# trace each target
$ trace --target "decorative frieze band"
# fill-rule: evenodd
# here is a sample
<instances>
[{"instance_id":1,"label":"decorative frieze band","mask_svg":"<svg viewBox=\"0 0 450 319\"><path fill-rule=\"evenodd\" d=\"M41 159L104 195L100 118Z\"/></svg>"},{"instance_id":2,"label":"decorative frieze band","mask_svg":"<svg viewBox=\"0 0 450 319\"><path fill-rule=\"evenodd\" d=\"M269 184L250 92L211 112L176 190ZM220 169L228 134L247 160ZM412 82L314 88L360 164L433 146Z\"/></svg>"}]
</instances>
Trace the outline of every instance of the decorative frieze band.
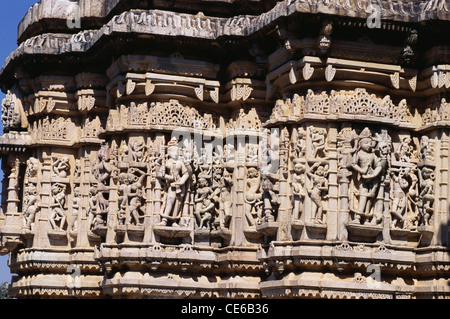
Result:
<instances>
[{"instance_id":1,"label":"decorative frieze band","mask_svg":"<svg viewBox=\"0 0 450 319\"><path fill-rule=\"evenodd\" d=\"M378 119L384 122L388 121L399 124L408 124L411 120L411 114L405 99L402 100L398 105L394 104L389 95L381 98L374 94L370 94L364 89L359 88L351 91L342 90L337 92L333 90L329 93L324 91L317 94L313 91L309 89L306 95L302 96L295 94L292 99L282 100L277 101L272 113L270 122L274 122L284 118L300 118L306 115L316 114L323 115L336 115L340 116L349 115L360 117L363 119Z\"/></svg>"}]
</instances>

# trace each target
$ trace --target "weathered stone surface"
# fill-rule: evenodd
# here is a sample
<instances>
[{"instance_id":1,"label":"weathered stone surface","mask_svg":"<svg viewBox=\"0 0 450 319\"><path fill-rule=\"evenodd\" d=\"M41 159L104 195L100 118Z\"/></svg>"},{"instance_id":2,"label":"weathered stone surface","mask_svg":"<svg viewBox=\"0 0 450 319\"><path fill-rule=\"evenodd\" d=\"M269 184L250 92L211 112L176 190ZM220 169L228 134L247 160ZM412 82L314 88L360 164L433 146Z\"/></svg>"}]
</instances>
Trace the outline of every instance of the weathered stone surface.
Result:
<instances>
[{"instance_id":1,"label":"weathered stone surface","mask_svg":"<svg viewBox=\"0 0 450 319\"><path fill-rule=\"evenodd\" d=\"M450 53L446 40L429 40L450 31L449 3L443 0L411 1L235 1L231 0L151 2L113 0L93 1L43 0L29 9L18 28L18 46L0 71L0 82L7 98L1 103L4 134L0 138L0 152L4 175L0 219L0 254L11 254L10 268L18 277L10 286L10 293L17 298L363 298L449 298L449 240Z\"/></svg>"}]
</instances>

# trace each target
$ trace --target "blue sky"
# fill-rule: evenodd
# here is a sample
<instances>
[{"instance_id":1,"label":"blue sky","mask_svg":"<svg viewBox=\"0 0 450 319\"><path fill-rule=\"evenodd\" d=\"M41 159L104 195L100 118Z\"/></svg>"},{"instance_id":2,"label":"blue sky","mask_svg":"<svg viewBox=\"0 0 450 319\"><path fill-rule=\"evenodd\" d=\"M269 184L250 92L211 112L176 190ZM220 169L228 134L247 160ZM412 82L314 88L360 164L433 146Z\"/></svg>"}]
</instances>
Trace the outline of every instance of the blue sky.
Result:
<instances>
[{"instance_id":1,"label":"blue sky","mask_svg":"<svg viewBox=\"0 0 450 319\"><path fill-rule=\"evenodd\" d=\"M1 10L0 11L0 56L1 66L3 66L5 60L9 55L13 51L17 48L17 27L20 21L26 13L29 8L38 1L36 0L10 0L8 1L3 1ZM6 282L10 282L11 276L9 269L7 265L8 256L0 256L0 283ZM3 92L0 92L0 100L3 100L5 96ZM0 180L3 178L3 173L1 173ZM2 132L1 121L0 122L1 133Z\"/></svg>"}]
</instances>

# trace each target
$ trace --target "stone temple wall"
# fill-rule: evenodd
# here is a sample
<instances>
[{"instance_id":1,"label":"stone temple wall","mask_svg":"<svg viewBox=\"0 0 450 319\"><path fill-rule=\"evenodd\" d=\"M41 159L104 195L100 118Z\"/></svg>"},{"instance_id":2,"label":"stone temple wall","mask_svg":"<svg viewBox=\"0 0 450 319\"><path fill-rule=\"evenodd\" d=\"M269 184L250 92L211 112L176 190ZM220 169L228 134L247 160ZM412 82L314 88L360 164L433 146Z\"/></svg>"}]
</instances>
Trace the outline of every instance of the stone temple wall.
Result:
<instances>
[{"instance_id":1,"label":"stone temple wall","mask_svg":"<svg viewBox=\"0 0 450 319\"><path fill-rule=\"evenodd\" d=\"M0 221L0 253L10 255L9 266L15 275L9 289L15 298L437 298L450 297L449 213L450 183L450 37L450 4L447 0L407 1L332 0L236 1L157 1L93 0L41 0L26 13L18 28L18 46L0 71L0 84L7 97L2 103L3 134L0 139L3 176Z\"/></svg>"}]
</instances>

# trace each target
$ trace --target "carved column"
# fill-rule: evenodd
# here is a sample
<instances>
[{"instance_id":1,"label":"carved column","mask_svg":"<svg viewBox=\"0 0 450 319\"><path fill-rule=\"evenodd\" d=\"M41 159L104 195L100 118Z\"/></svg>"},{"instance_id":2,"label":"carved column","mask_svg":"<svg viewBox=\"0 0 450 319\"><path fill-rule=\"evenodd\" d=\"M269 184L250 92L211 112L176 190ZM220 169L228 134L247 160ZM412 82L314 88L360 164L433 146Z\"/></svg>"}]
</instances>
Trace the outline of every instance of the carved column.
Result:
<instances>
[{"instance_id":1,"label":"carved column","mask_svg":"<svg viewBox=\"0 0 450 319\"><path fill-rule=\"evenodd\" d=\"M233 230L231 242L231 245L241 246L246 244L247 240L244 234L245 222L245 214L244 199L246 186L245 185L246 172L245 161L245 136L237 136L237 140L233 140L232 144L227 144L228 145L237 146L235 150L235 178L234 182L235 186L235 197L236 201L233 207L234 212L233 221Z\"/></svg>"},{"instance_id":2,"label":"carved column","mask_svg":"<svg viewBox=\"0 0 450 319\"><path fill-rule=\"evenodd\" d=\"M450 130L442 130L440 136L440 148L438 161L439 179L437 182L438 192L438 205L436 205L436 209L438 216L435 220L437 224L437 229L436 244L444 246L448 244L448 240L449 232L448 234L449 220L449 204L450 192L449 182L450 178L449 173L449 148L450 140L449 142Z\"/></svg>"},{"instance_id":3,"label":"carved column","mask_svg":"<svg viewBox=\"0 0 450 319\"><path fill-rule=\"evenodd\" d=\"M95 151L94 152L95 147L88 147L81 152L82 156L80 160L80 175L81 173L80 185L82 209L80 209L78 222L79 228L77 242L77 246L86 247L91 246L91 243L97 243L98 237L92 234L91 229L91 225L89 225L89 219L91 195L91 187L95 182L91 172L92 162L94 157Z\"/></svg>"},{"instance_id":4,"label":"carved column","mask_svg":"<svg viewBox=\"0 0 450 319\"><path fill-rule=\"evenodd\" d=\"M47 154L51 154L50 149L45 149L42 153L42 169L41 194L41 210L36 219L37 228L37 232L34 238L34 247L45 248L51 247L50 240L48 234L51 229L49 219L51 212L51 187L52 165L52 158Z\"/></svg>"},{"instance_id":5,"label":"carved column","mask_svg":"<svg viewBox=\"0 0 450 319\"><path fill-rule=\"evenodd\" d=\"M289 160L289 141L290 141L288 128L283 126L280 130L279 147L279 159L280 157L279 166L279 195L280 204L278 210L277 222L279 223L277 234L277 241L286 241L291 240L291 233L289 228L290 224L290 205L291 207L290 198L290 189L288 180L289 174L289 170L288 166Z\"/></svg>"},{"instance_id":6,"label":"carved column","mask_svg":"<svg viewBox=\"0 0 450 319\"><path fill-rule=\"evenodd\" d=\"M6 247L11 252L20 242L20 234L22 223L22 219L19 210L19 192L20 188L19 185L20 163L19 159L16 158L13 162L11 159L8 163L9 168L5 170L5 178L8 176L3 185L5 187L7 184L7 198L5 202L6 206L5 219L5 225L1 226L2 240L2 245ZM4 167L8 165L3 165Z\"/></svg>"},{"instance_id":7,"label":"carved column","mask_svg":"<svg viewBox=\"0 0 450 319\"><path fill-rule=\"evenodd\" d=\"M341 126L341 130L337 136L337 146L338 166L337 181L339 185L338 205L337 226L338 224L337 233L338 239L342 241L348 241L348 232L344 224L350 219L349 214L350 210L349 205L349 193L350 177L352 176L352 172L347 168L351 161L352 145L352 128L350 123L343 123Z\"/></svg>"},{"instance_id":8,"label":"carved column","mask_svg":"<svg viewBox=\"0 0 450 319\"><path fill-rule=\"evenodd\" d=\"M4 174L3 178L1 182L2 188L1 198L0 213L0 227L4 225L5 217L5 216L7 209L6 201L8 197L7 196L7 192L8 184L9 180L6 174L8 170L6 169L4 164L4 166L2 169L4 173Z\"/></svg>"},{"instance_id":9,"label":"carved column","mask_svg":"<svg viewBox=\"0 0 450 319\"><path fill-rule=\"evenodd\" d=\"M20 161L17 157L14 161L9 163L11 169L9 174L8 195L6 202L7 204L7 214L13 216L18 214L19 202L20 204L19 195L19 185L20 165Z\"/></svg>"},{"instance_id":10,"label":"carved column","mask_svg":"<svg viewBox=\"0 0 450 319\"><path fill-rule=\"evenodd\" d=\"M155 183L155 176L153 176L150 167L153 163L149 162L155 159L149 159L147 163L147 171L149 175L147 176L146 181L145 192L146 196L146 206L144 218L144 230L143 243L148 243L153 242L152 229L151 231L154 203L154 194L152 189ZM149 135L146 144L152 143L152 139ZM150 157L150 154L147 155Z\"/></svg>"},{"instance_id":11,"label":"carved column","mask_svg":"<svg viewBox=\"0 0 450 319\"><path fill-rule=\"evenodd\" d=\"M162 204L162 197L163 191L160 178L156 178L156 175L160 174L161 164L157 164L155 168L155 172L154 187L152 193L152 214L151 223L152 227L156 225L160 222L160 215ZM159 140L159 144L157 143L155 144L160 146L157 153L159 157L157 160L163 161L165 157L165 147L166 141L164 135L161 133L155 133L155 141ZM151 233L151 239L154 243L156 239L153 229Z\"/></svg>"}]
</instances>

